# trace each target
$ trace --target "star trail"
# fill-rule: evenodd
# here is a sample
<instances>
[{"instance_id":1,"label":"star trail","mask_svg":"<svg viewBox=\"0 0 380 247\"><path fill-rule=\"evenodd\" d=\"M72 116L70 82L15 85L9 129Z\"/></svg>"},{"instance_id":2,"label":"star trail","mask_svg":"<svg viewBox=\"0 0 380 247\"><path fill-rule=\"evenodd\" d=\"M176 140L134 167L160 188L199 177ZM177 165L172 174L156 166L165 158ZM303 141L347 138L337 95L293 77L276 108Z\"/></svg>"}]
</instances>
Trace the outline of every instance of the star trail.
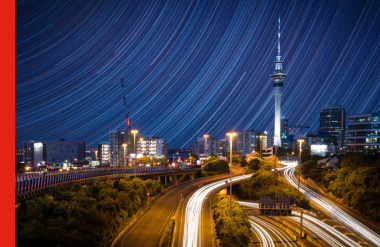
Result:
<instances>
[{"instance_id":1,"label":"star trail","mask_svg":"<svg viewBox=\"0 0 380 247\"><path fill-rule=\"evenodd\" d=\"M86 146L93 148L100 142L109 141L109 129L126 129L121 86L119 77L123 77L126 88L131 126L141 133L151 133L167 140L169 147L189 147L195 138L205 133L223 139L229 130L266 129L273 133L274 111L273 84L269 76L274 70L275 57L277 53L277 18L281 12L281 49L284 71L287 75L282 94L282 114L289 119L289 126L304 124L312 130L319 130L319 111L323 105L337 104L345 106L347 114L380 112L380 1L373 0L365 1L255 1L181 0L159 1L155 0L131 1L60 1L16 1L16 146L21 146L24 140L54 140L61 139L86 141Z\"/></svg>"}]
</instances>

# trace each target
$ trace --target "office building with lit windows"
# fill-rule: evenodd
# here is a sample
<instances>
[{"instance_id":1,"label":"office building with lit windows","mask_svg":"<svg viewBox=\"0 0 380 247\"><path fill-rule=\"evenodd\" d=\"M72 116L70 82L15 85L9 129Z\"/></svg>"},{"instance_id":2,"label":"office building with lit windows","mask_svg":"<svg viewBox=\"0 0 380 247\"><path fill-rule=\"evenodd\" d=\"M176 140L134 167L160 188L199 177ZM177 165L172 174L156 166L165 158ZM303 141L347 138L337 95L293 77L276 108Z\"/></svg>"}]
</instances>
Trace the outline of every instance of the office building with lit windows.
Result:
<instances>
[{"instance_id":1,"label":"office building with lit windows","mask_svg":"<svg viewBox=\"0 0 380 247\"><path fill-rule=\"evenodd\" d=\"M109 166L110 164L110 144L108 143L99 143L98 145L98 149L99 165L102 166Z\"/></svg>"},{"instance_id":2,"label":"office building with lit windows","mask_svg":"<svg viewBox=\"0 0 380 247\"><path fill-rule=\"evenodd\" d=\"M380 152L380 113L374 113L370 114L349 115L348 120L349 118L348 128L346 131L346 151L358 151L362 152L371 151L375 151Z\"/></svg>"},{"instance_id":3,"label":"office building with lit windows","mask_svg":"<svg viewBox=\"0 0 380 247\"><path fill-rule=\"evenodd\" d=\"M110 133L110 137L109 141L110 145L109 149L110 157L110 165L113 166L125 166L126 163L128 158L128 154L133 153L134 153L134 143L133 134L129 131L131 130L111 130ZM124 147L123 143L127 145ZM124 157L124 155L126 160L125 162ZM124 153L124 149L125 151L125 156Z\"/></svg>"},{"instance_id":4,"label":"office building with lit windows","mask_svg":"<svg viewBox=\"0 0 380 247\"><path fill-rule=\"evenodd\" d=\"M340 151L344 146L345 140L344 135L345 137L345 119L346 115L344 107L339 105L329 105L322 107L322 108L320 112L320 130L328 133L336 138L338 151Z\"/></svg>"},{"instance_id":5,"label":"office building with lit windows","mask_svg":"<svg viewBox=\"0 0 380 247\"><path fill-rule=\"evenodd\" d=\"M286 150L288 147L287 139L288 133L288 119L284 117L281 117L281 138L280 136L281 142L281 147L285 148Z\"/></svg>"},{"instance_id":6,"label":"office building with lit windows","mask_svg":"<svg viewBox=\"0 0 380 247\"><path fill-rule=\"evenodd\" d=\"M227 146L228 144L226 140L219 140L214 137L208 137L207 140L207 149L206 147L205 140L206 142L205 137L201 136L203 137L197 137L196 136L195 141L192 145L192 154L196 155L200 158L206 158L212 153L219 157L226 157L227 153Z\"/></svg>"},{"instance_id":7,"label":"office building with lit windows","mask_svg":"<svg viewBox=\"0 0 380 247\"><path fill-rule=\"evenodd\" d=\"M46 166L46 164L50 164L64 162L73 162L76 160L81 160L85 158L85 142L81 141L68 141L61 139L57 141L23 141L23 158L25 164L38 169L38 166Z\"/></svg>"},{"instance_id":8,"label":"office building with lit windows","mask_svg":"<svg viewBox=\"0 0 380 247\"><path fill-rule=\"evenodd\" d=\"M141 156L149 156L159 158L167 158L168 148L167 149L167 144L165 139L160 139L159 137L147 134L142 134L137 137L136 141L137 155L141 154Z\"/></svg>"}]
</instances>

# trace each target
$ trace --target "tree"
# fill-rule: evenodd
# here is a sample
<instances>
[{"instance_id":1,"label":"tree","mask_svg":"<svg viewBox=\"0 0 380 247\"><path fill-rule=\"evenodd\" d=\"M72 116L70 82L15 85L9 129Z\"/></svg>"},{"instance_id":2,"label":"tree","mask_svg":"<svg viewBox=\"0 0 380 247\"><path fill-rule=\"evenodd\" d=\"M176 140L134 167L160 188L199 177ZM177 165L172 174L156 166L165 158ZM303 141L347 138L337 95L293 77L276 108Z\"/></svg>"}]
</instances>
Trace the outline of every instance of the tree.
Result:
<instances>
[{"instance_id":1,"label":"tree","mask_svg":"<svg viewBox=\"0 0 380 247\"><path fill-rule=\"evenodd\" d=\"M248 166L248 162L246 160L242 160L240 163L241 168L242 167L244 167Z\"/></svg>"},{"instance_id":2,"label":"tree","mask_svg":"<svg viewBox=\"0 0 380 247\"><path fill-rule=\"evenodd\" d=\"M233 156L232 161L233 166L239 166L241 161L241 157L239 156Z\"/></svg>"},{"instance_id":3,"label":"tree","mask_svg":"<svg viewBox=\"0 0 380 247\"><path fill-rule=\"evenodd\" d=\"M191 155L195 160L199 160L199 157L195 154L191 154Z\"/></svg>"}]
</instances>

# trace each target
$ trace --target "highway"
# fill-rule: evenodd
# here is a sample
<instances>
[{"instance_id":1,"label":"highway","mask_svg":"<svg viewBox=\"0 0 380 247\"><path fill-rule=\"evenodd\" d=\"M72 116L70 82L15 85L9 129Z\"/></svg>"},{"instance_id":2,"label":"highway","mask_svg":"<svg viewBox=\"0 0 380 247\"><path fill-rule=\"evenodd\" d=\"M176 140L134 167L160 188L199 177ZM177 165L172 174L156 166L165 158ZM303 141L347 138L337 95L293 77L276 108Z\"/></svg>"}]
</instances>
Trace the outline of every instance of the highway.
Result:
<instances>
[{"instance_id":1,"label":"highway","mask_svg":"<svg viewBox=\"0 0 380 247\"><path fill-rule=\"evenodd\" d=\"M294 247L301 246L295 242L286 232L271 224L257 217L252 216L248 218L252 228L252 231L256 232L255 233L254 235L256 235L258 239L260 244L265 247L266 246L270 247L279 246ZM257 239L254 239L253 243L257 243Z\"/></svg>"},{"instance_id":2,"label":"highway","mask_svg":"<svg viewBox=\"0 0 380 247\"><path fill-rule=\"evenodd\" d=\"M229 177L229 175L222 175L209 178L204 178L181 184L168 191L154 202L154 204L133 226L123 230L114 240L111 245L113 247L130 247L134 246L145 247L153 247L159 240L161 231L163 231L166 226L168 221L174 214L180 202L181 198L180 193L185 197L189 194L198 189L198 187L211 182Z\"/></svg>"},{"instance_id":3,"label":"highway","mask_svg":"<svg viewBox=\"0 0 380 247\"><path fill-rule=\"evenodd\" d=\"M303 229L309 232L318 237L322 244L326 246L331 246L335 247L344 246L350 246L359 247L363 245L361 245L351 238L334 228L316 218L306 214L304 214L303 225ZM250 217L250 221L252 228L256 231L258 236L264 235L264 238L260 237L262 241L266 241L269 247L271 246L271 242L280 242L276 239L281 239L282 243L286 238L286 234L281 235L280 233L274 234L270 234L273 240L269 241L266 236L260 232L265 229L269 233L271 228L275 227L264 220L262 220L257 217ZM291 224L296 225L299 229L300 222L300 218L291 216L284 216L285 222L286 220L286 225ZM246 207L250 207L257 208L259 207L258 203L242 202L239 201L239 204ZM296 211L292 211L294 215L300 215L300 213ZM262 217L265 219L267 217Z\"/></svg>"},{"instance_id":4,"label":"highway","mask_svg":"<svg viewBox=\"0 0 380 247\"><path fill-rule=\"evenodd\" d=\"M364 241L369 243L373 246L380 246L380 236L372 230L354 218L323 196L315 192L302 184L300 184L300 190L305 196L309 198L314 207L314 205L323 212L340 223L348 229L353 233L360 237ZM294 162L290 162L282 161L281 163L286 166L283 168L279 168L284 171L284 176L287 181L292 185L297 188L298 184L298 181L295 176L295 168L298 163Z\"/></svg>"},{"instance_id":5,"label":"highway","mask_svg":"<svg viewBox=\"0 0 380 247\"><path fill-rule=\"evenodd\" d=\"M209 210L208 200L212 193L223 188L226 184L227 180L229 184L229 179L224 179L226 180L211 183L203 186L191 195L186 204L185 217L183 225L183 233L181 236L182 247L193 247L197 246L208 247L212 246L212 222L210 221L211 217ZM253 174L247 174L249 175L244 175L233 177L232 180L233 183L243 179L249 178Z\"/></svg>"}]
</instances>

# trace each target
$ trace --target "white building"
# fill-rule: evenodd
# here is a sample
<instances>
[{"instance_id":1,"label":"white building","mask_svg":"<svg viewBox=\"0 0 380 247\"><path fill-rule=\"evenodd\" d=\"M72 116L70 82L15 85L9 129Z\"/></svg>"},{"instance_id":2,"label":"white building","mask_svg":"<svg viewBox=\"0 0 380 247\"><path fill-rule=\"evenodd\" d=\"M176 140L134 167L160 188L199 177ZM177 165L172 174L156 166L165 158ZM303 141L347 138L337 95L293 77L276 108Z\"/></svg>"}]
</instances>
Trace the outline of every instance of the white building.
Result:
<instances>
[{"instance_id":1,"label":"white building","mask_svg":"<svg viewBox=\"0 0 380 247\"><path fill-rule=\"evenodd\" d=\"M152 135L146 134L142 134L137 137L136 141L136 145L137 151L136 149L137 154L141 154L144 156L150 156L158 158L167 158L167 144L165 139L161 139L158 137Z\"/></svg>"},{"instance_id":2,"label":"white building","mask_svg":"<svg viewBox=\"0 0 380 247\"><path fill-rule=\"evenodd\" d=\"M109 166L110 164L110 144L106 143L99 143L98 145L98 149L99 165L104 166Z\"/></svg>"}]
</instances>

